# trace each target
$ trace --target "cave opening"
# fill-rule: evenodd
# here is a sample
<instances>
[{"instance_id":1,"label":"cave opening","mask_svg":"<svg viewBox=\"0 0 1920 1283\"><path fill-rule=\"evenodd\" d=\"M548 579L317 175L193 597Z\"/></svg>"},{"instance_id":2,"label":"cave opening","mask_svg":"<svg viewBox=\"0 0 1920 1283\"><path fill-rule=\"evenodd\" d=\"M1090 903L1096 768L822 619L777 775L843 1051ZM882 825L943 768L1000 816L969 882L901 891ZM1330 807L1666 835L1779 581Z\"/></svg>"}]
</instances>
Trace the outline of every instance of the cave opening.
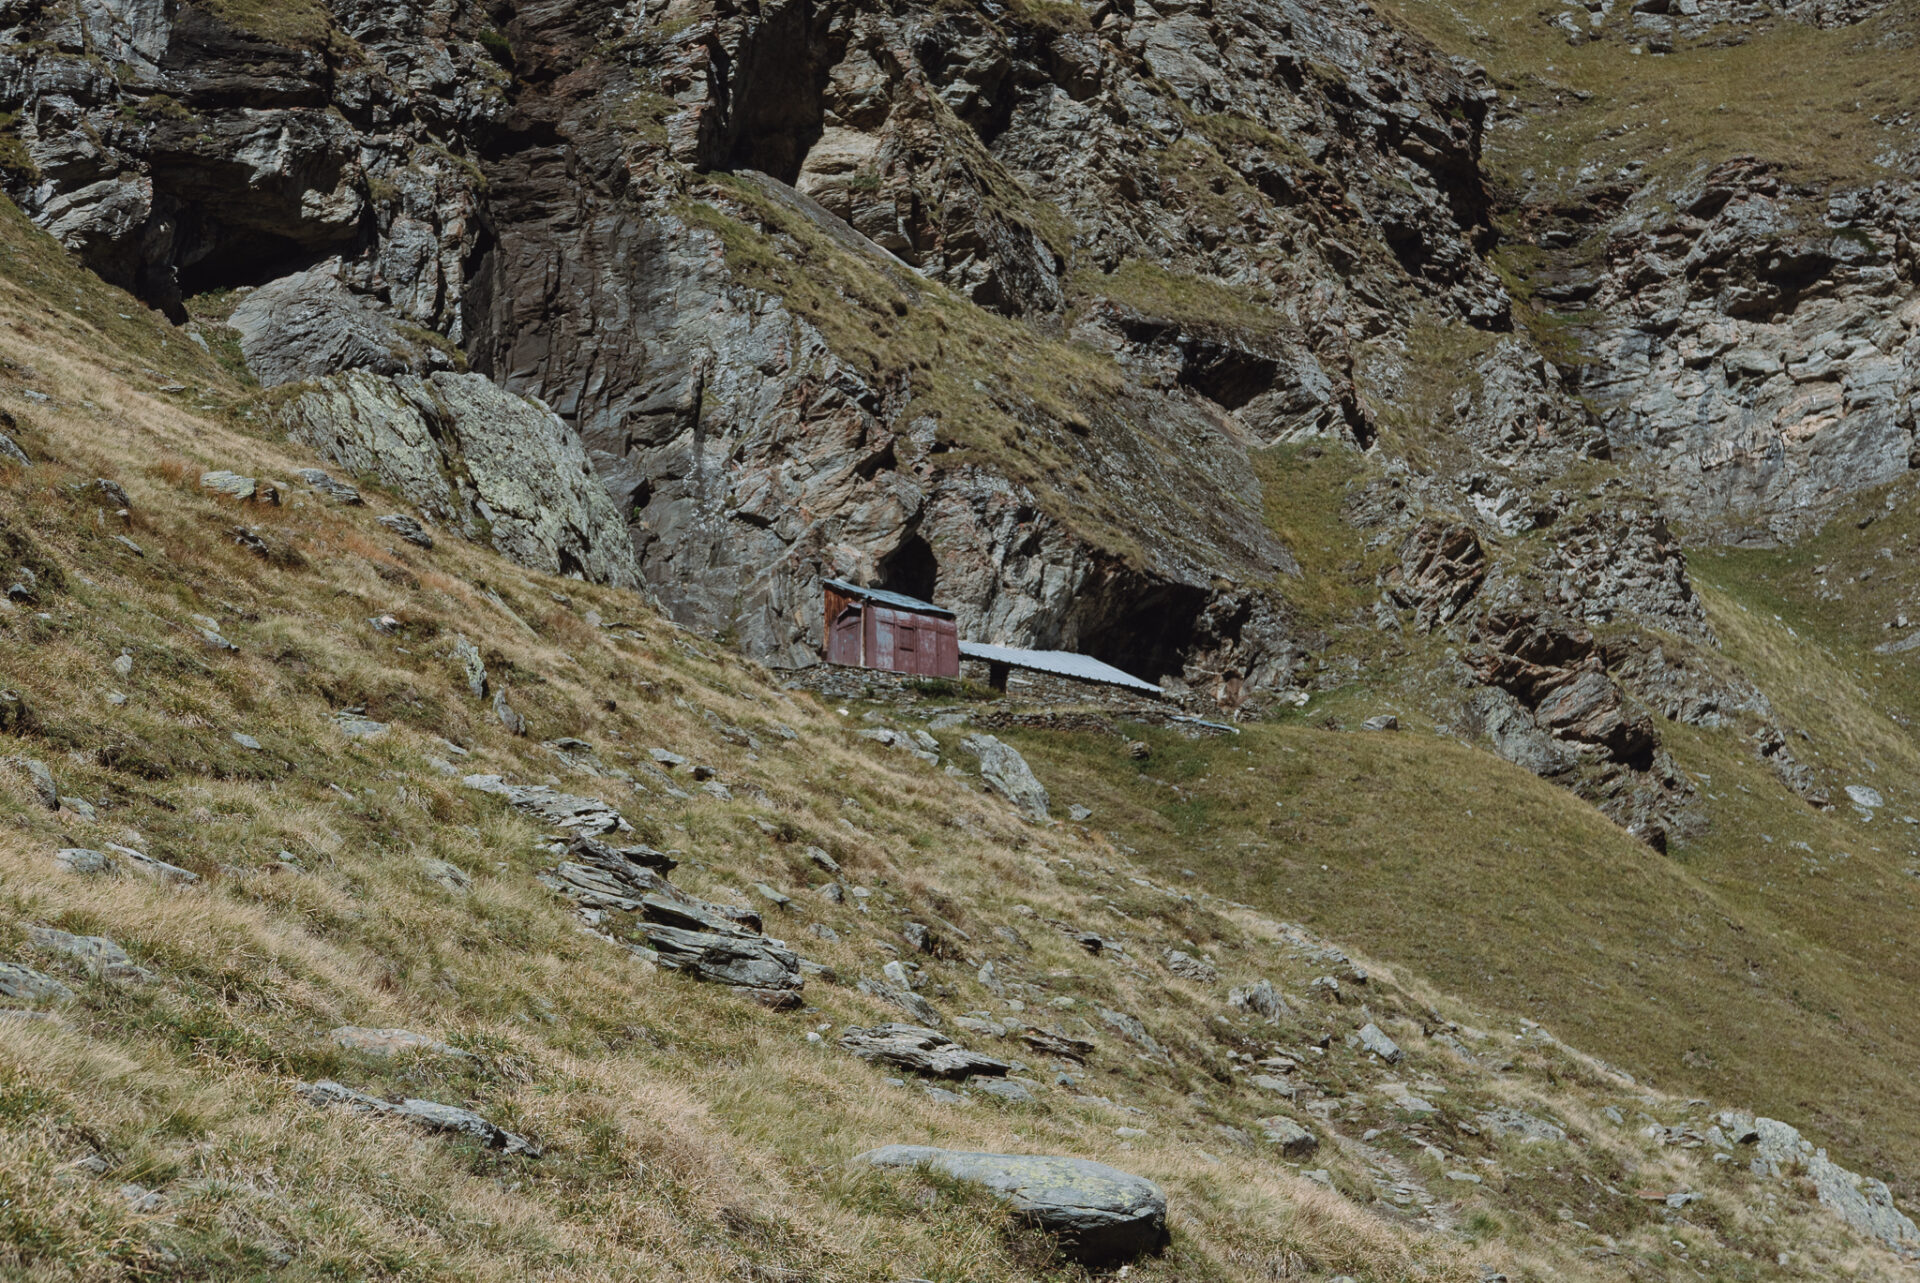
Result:
<instances>
[{"instance_id":1,"label":"cave opening","mask_svg":"<svg viewBox=\"0 0 1920 1283\"><path fill-rule=\"evenodd\" d=\"M208 229L204 248L189 260L178 263L175 273L181 296L188 298L209 292L261 285L292 273L307 270L326 257L326 252L284 236L253 230Z\"/></svg>"},{"instance_id":2,"label":"cave opening","mask_svg":"<svg viewBox=\"0 0 1920 1283\"><path fill-rule=\"evenodd\" d=\"M1190 585L1157 583L1139 595L1111 602L1105 623L1081 630L1080 651L1149 682L1183 675L1187 657L1200 643L1201 617L1209 601L1206 590Z\"/></svg>"},{"instance_id":3,"label":"cave opening","mask_svg":"<svg viewBox=\"0 0 1920 1283\"><path fill-rule=\"evenodd\" d=\"M938 563L932 548L925 538L916 534L906 540L880 563L880 588L929 602L934 602L938 581Z\"/></svg>"},{"instance_id":4,"label":"cave opening","mask_svg":"<svg viewBox=\"0 0 1920 1283\"><path fill-rule=\"evenodd\" d=\"M1192 388L1230 412L1238 410L1273 387L1279 375L1278 361L1265 355L1217 344L1208 344L1203 347L1191 348L1183 354L1185 359L1177 381Z\"/></svg>"}]
</instances>

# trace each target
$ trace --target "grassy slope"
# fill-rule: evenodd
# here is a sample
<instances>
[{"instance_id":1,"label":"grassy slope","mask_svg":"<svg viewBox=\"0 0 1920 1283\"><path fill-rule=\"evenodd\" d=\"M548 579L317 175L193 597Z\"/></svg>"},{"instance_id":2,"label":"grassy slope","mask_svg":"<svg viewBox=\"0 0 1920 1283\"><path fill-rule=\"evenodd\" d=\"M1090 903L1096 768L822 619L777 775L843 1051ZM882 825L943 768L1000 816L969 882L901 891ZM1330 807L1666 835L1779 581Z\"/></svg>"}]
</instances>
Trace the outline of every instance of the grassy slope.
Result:
<instances>
[{"instance_id":1,"label":"grassy slope","mask_svg":"<svg viewBox=\"0 0 1920 1283\"><path fill-rule=\"evenodd\" d=\"M1196 743L1144 731L1157 753L1139 767L1119 769L1112 741L1026 733L1020 745L1151 865L1190 867L1225 893L1316 927L1541 1023L1670 1089L1750 1100L1912 1180L1918 1143L1911 1121L1917 1090L1905 1067L1920 1048L1920 1021L1897 997L1915 976L1900 925L1917 907L1905 844L1884 856L1861 846L1847 816L1817 816L1793 799L1757 761L1703 733L1671 736L1682 763L1712 775L1714 797L1752 799L1746 807L1714 800L1715 830L1700 847L1670 860L1643 847L1594 813L1568 806L1561 791L1483 753L1418 730L1388 737L1297 726L1259 726L1233 740ZM1859 854L1839 867L1808 874L1794 842ZM1354 715L1384 706L1352 695Z\"/></svg>"},{"instance_id":2,"label":"grassy slope","mask_svg":"<svg viewBox=\"0 0 1920 1283\"><path fill-rule=\"evenodd\" d=\"M1359 679L1322 695L1288 723L1247 727L1239 739L1199 742L1135 727L1157 750L1147 763L1121 762L1108 738L1021 732L1022 749L1062 782L1061 795L1096 808L1099 824L1164 872L1190 867L1224 892L1317 928L1546 1025L1670 1089L1747 1100L1863 1156L1910 1197L1920 1178L1920 1137L1910 1065L1920 1052L1920 1012L1902 999L1920 977L1908 927L1920 905L1920 830L1899 818L1920 813L1920 755L1908 725L1920 712L1913 655L1873 655L1871 646L1920 630L1920 583L1905 553L1920 532L1911 485L1860 497L1800 549L1697 554L1693 567L1725 657L1769 692L1796 754L1841 803L1827 814L1807 808L1753 753L1745 725L1713 731L1666 723L1666 744L1700 784L1712 829L1668 858L1649 852L1592 812L1569 811L1560 791L1493 757L1432 734L1450 697L1445 639L1349 627L1372 601L1373 552L1339 519L1339 484L1365 469L1350 457L1268 456L1271 519L1302 552L1304 578L1295 590L1306 617L1334 629L1328 655L1357 661ZM1845 802L1845 784L1875 786L1888 805L1868 824ZM1329 730L1386 710L1408 730L1396 737ZM1525 562L1537 538L1510 541L1509 552ZM1904 611L1911 626L1886 628Z\"/></svg>"},{"instance_id":3,"label":"grassy slope","mask_svg":"<svg viewBox=\"0 0 1920 1283\"><path fill-rule=\"evenodd\" d=\"M1383 6L1395 19L1450 52L1464 54L1485 65L1510 101L1508 123L1489 138L1488 157L1495 181L1521 190L1527 169L1551 189L1560 170L1567 185L1592 181L1577 177L1582 165L1600 166L1605 181L1619 164L1643 160L1653 175L1678 173L1746 153L1780 162L1797 179L1856 181L1880 176L1875 162L1890 137L1872 117L1895 118L1920 102L1920 92L1911 75L1913 34L1920 10L1908 0L1857 26L1824 31L1780 18L1690 44L1683 41L1668 55L1635 54L1630 14L1618 9L1602 37L1576 48L1548 19L1559 13L1524 0L1392 0Z\"/></svg>"},{"instance_id":4,"label":"grassy slope","mask_svg":"<svg viewBox=\"0 0 1920 1283\"><path fill-rule=\"evenodd\" d=\"M61 974L78 992L54 1023L8 1024L0 1054L0 1271L22 1278L838 1278L1076 1277L978 1200L934 1181L861 1175L845 1158L891 1140L1088 1154L1152 1175L1172 1193L1175 1248L1133 1277L1195 1280L1347 1273L1366 1279L1470 1279L1481 1260L1529 1278L1609 1277L1625 1262L1642 1278L1890 1276L1890 1259L1855 1248L1801 1198L1765 1208L1740 1172L1645 1140L1642 1122L1699 1120L1682 1102L1638 1090L1532 1034L1460 1032L1485 1063L1466 1062L1425 1035L1475 1016L1455 1001L1379 968L1361 1006L1311 1003L1305 982L1328 964L1294 954L1267 919L1208 898L1204 880L1157 886L1099 838L1062 827L1035 830L941 772L852 736L836 713L780 691L755 667L701 649L630 596L530 574L451 538L429 555L394 544L366 509L238 509L194 484L211 465L285 477L307 460L247 431L244 389L125 298L90 283L8 210L0 221L0 321L13 336L0 399L37 466L0 470L8 565L36 568L41 602L0 615L0 683L22 693L36 720L0 739L0 758L30 753L100 809L98 822L40 807L18 768L0 777L0 954ZM801 893L775 927L840 976L809 981L810 1012L784 1017L647 967L586 933L535 882L537 828L432 770L442 735L471 748L467 766L615 798L646 838L685 854L676 881L709 897L752 901L762 880L793 892L823 880L800 852L821 844L873 893L865 913ZM1039 1104L943 1106L837 1051L833 1032L893 1014L848 986L894 955L901 923L936 913L968 931L963 960L921 959L940 1007L1012 1014L973 974L988 956L1051 1021L1098 1043L1076 1092L1038 1065ZM444 650L456 630L474 639L538 737L573 733L630 765L661 744L714 764L738 800L672 798L568 771L531 741L509 738L464 691ZM1228 1053L1292 1052L1334 1116L1317 1162L1342 1195L1220 1130L1288 1107L1237 1081ZM546 1146L537 1163L303 1104L291 1085L325 1075L364 1089L469 1104ZM104 982L25 946L29 923L113 935L159 978L152 986ZM53 848L129 841L203 875L190 889L58 873ZM1463 1235L1419 1235L1382 1212L1366 1164L1380 1150L1442 1194ZM1415 1127L1370 1090L1384 1074L1344 1041L1368 1017L1408 1047L1402 1075L1445 1103L1441 1119ZM324 1033L339 1023L410 1027L465 1047L476 1059L378 1061L332 1047ZM1576 1139L1530 1147L1455 1125L1497 1102L1555 1115ZM1513 791L1565 839L1632 853L1564 794L1518 779ZM1270 976L1300 1011L1265 1028L1224 1007L1227 986ZM1142 1060L1086 1004L1137 1012L1172 1059ZM1445 814L1444 789L1373 764L1394 805ZM350 704L396 724L385 739L350 745L329 717ZM270 567L234 545L226 531L244 520L300 555ZM1213 957L1221 980L1197 985L1162 969L1167 944ZM1635 1188L1697 1188L1707 1199L1679 1219L1632 1195ZM1127 949L1092 958L1044 919L1094 927ZM89 497L93 477L114 477L133 498L125 524ZM423 855L469 869L473 890L453 894L425 876ZM137 1214L114 1191L127 1180L164 1190L166 1206ZM211 652L182 624L212 615L240 650ZM708 710L761 736L758 755L716 734ZM1193 844L1155 841L1142 858L1186 860ZM1060 781L1091 791L1096 771L1079 762ZM383 637L363 621L385 610L405 626ZM65 1165L91 1153L107 1164L99 1178ZM1016 1044L974 1035L989 1050L1035 1059ZM1479 1186L1443 1180L1460 1165L1484 1175ZM1028 946L995 943L1011 923Z\"/></svg>"}]
</instances>

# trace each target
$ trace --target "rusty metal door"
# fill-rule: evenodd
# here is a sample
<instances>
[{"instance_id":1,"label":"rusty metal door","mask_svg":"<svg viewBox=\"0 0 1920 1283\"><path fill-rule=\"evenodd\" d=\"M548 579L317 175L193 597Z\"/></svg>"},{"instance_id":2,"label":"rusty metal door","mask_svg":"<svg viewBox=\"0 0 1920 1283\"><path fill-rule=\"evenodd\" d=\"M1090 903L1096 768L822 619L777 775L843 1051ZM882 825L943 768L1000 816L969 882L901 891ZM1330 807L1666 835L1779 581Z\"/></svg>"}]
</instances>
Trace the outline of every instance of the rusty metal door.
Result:
<instances>
[{"instance_id":1,"label":"rusty metal door","mask_svg":"<svg viewBox=\"0 0 1920 1283\"><path fill-rule=\"evenodd\" d=\"M859 605L848 605L830 622L828 656L829 663L851 666L860 666L862 662L863 611Z\"/></svg>"},{"instance_id":2,"label":"rusty metal door","mask_svg":"<svg viewBox=\"0 0 1920 1283\"><path fill-rule=\"evenodd\" d=\"M931 664L925 671L931 676L946 678L957 678L959 674L959 659L956 622L952 620L936 619L927 621L926 634L933 644L930 648Z\"/></svg>"},{"instance_id":3,"label":"rusty metal door","mask_svg":"<svg viewBox=\"0 0 1920 1283\"><path fill-rule=\"evenodd\" d=\"M903 612L896 612L894 618L894 671L910 674L918 674L923 671L921 660L922 618Z\"/></svg>"},{"instance_id":4,"label":"rusty metal door","mask_svg":"<svg viewBox=\"0 0 1920 1283\"><path fill-rule=\"evenodd\" d=\"M893 612L887 608L875 606L866 611L866 642L865 663L868 667L890 671L895 671Z\"/></svg>"}]
</instances>

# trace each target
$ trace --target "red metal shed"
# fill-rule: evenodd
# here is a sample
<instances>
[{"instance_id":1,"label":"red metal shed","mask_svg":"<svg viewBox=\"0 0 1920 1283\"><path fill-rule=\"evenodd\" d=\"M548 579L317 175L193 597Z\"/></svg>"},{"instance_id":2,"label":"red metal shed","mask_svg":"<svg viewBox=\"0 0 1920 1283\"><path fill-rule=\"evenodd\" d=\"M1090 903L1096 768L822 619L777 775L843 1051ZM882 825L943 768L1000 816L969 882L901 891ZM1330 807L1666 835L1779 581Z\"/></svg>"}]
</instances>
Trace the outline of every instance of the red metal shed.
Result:
<instances>
[{"instance_id":1,"label":"red metal shed","mask_svg":"<svg viewBox=\"0 0 1920 1283\"><path fill-rule=\"evenodd\" d=\"M829 663L925 676L955 678L959 673L959 652L955 612L905 595L827 579L823 583L825 615L825 652Z\"/></svg>"}]
</instances>

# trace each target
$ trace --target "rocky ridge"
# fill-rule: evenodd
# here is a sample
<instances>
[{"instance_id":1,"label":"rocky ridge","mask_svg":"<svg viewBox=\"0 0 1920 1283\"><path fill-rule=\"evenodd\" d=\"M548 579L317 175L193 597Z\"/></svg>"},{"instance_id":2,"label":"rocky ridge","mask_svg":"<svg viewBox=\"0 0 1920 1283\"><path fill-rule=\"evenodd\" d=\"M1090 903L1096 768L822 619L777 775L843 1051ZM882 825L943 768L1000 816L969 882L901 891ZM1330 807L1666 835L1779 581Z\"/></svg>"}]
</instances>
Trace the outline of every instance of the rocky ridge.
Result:
<instances>
[{"instance_id":1,"label":"rocky ridge","mask_svg":"<svg viewBox=\"0 0 1920 1283\"><path fill-rule=\"evenodd\" d=\"M759 13L526 9L509 15L314 10L307 25L255 30L197 8L176 17L108 5L75 21L28 5L15 14L5 91L34 180L17 188L29 212L99 272L175 312L207 287L259 287L231 318L263 381L350 365L386 376L445 360L406 330L439 332L499 384L543 398L579 436L632 530L641 572L680 620L737 634L754 653L788 665L814 662L815 582L830 573L940 594L984 637L1093 651L1232 703L1288 683L1303 648L1283 596L1264 585L1297 569L1262 524L1247 451L1308 433L1368 446L1379 430L1356 386L1359 344L1397 339L1416 300L1473 326L1505 326L1507 296L1481 256L1493 238L1476 158L1492 92L1474 66L1440 56L1373 14L1255 3L1159 15L1103 8L1050 19L784 5ZM326 258L326 285L358 338L316 360L287 360L283 330L314 324L263 303L298 266ZM867 352L764 263L768 252L802 260L879 314L890 341ZM960 318L954 340L991 362L951 373L937 369L954 304L1023 324ZM104 79L84 61L94 49L118 50L129 71ZM1507 344L1497 361L1526 383L1530 355ZM1073 340L1067 378L1019 370L1060 360ZM1505 406L1474 415L1499 437Z\"/></svg>"}]
</instances>

